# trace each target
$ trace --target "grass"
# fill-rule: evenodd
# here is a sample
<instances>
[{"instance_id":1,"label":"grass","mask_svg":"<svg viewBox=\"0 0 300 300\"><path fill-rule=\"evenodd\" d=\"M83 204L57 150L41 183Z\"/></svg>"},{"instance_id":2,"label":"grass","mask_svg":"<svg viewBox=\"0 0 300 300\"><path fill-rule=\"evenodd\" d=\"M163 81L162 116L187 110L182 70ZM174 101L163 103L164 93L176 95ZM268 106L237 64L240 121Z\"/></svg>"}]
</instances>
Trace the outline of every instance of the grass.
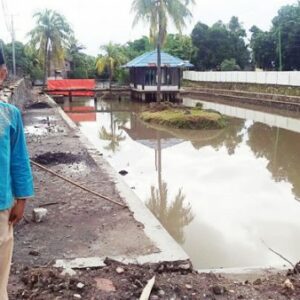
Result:
<instances>
[{"instance_id":1,"label":"grass","mask_svg":"<svg viewBox=\"0 0 300 300\"><path fill-rule=\"evenodd\" d=\"M149 123L161 125L181 129L220 129L226 127L226 119L220 113L216 112L212 112L203 110L199 108L175 108L169 107L165 109L158 111L145 111L140 114L140 118L144 121Z\"/></svg>"}]
</instances>

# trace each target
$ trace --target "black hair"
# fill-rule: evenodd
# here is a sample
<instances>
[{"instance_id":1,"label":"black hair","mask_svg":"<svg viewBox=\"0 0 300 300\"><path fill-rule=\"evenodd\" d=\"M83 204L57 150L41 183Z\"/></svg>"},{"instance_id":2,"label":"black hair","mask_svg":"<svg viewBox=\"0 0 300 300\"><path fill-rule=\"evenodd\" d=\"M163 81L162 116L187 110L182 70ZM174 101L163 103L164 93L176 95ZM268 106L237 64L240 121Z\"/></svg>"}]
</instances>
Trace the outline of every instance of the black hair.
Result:
<instances>
[{"instance_id":1,"label":"black hair","mask_svg":"<svg viewBox=\"0 0 300 300\"><path fill-rule=\"evenodd\" d=\"M5 64L4 57L4 56L1 49L0 50L0 66Z\"/></svg>"}]
</instances>

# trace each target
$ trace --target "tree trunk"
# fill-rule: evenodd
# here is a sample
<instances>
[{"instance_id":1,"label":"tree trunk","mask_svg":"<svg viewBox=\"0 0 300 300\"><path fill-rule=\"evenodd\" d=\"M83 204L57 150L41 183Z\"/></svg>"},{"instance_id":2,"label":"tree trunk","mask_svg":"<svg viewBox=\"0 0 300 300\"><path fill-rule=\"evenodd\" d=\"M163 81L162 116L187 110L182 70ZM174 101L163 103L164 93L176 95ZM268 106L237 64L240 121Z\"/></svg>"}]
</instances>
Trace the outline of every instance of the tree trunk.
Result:
<instances>
[{"instance_id":1,"label":"tree trunk","mask_svg":"<svg viewBox=\"0 0 300 300\"><path fill-rule=\"evenodd\" d=\"M48 57L48 39L46 42L44 56L44 83L43 81L44 88L46 88L47 82L47 69L48 61L47 63Z\"/></svg>"},{"instance_id":2,"label":"tree trunk","mask_svg":"<svg viewBox=\"0 0 300 300\"><path fill-rule=\"evenodd\" d=\"M109 71L109 88L111 88L112 79L113 75L112 74L112 70L110 66Z\"/></svg>"},{"instance_id":3,"label":"tree trunk","mask_svg":"<svg viewBox=\"0 0 300 300\"><path fill-rule=\"evenodd\" d=\"M48 77L52 76L51 75L51 51L48 51L48 61L47 59L48 67ZM54 68L55 70L55 67Z\"/></svg>"},{"instance_id":4,"label":"tree trunk","mask_svg":"<svg viewBox=\"0 0 300 300\"><path fill-rule=\"evenodd\" d=\"M162 24L161 7L161 3L158 8L158 29L157 48L157 102L161 102L161 86L162 82L161 63L161 51L162 33Z\"/></svg>"}]
</instances>

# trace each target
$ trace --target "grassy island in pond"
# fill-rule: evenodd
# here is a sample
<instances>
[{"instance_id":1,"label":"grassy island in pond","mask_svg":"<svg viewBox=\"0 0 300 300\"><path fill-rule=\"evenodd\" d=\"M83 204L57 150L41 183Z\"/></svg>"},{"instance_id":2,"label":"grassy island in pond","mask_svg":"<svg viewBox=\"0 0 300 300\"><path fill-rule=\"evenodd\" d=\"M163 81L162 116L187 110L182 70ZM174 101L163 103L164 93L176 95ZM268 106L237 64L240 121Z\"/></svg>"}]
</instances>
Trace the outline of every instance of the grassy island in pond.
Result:
<instances>
[{"instance_id":1,"label":"grassy island in pond","mask_svg":"<svg viewBox=\"0 0 300 300\"><path fill-rule=\"evenodd\" d=\"M217 112L208 110L204 110L199 107L193 108L182 107L178 106L179 107L160 106L162 107L155 107L145 111L140 114L140 118L144 121L149 123L167 126L175 128L184 129L220 129L226 127L226 120L224 116Z\"/></svg>"}]
</instances>

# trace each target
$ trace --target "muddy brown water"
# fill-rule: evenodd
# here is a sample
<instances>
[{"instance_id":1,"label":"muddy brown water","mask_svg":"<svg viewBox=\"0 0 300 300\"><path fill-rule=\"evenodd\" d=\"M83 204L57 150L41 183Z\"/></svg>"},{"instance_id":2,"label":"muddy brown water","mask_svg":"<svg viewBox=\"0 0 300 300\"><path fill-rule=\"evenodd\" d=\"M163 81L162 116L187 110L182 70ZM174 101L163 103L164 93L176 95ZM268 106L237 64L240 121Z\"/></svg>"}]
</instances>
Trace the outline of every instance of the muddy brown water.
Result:
<instances>
[{"instance_id":1,"label":"muddy brown water","mask_svg":"<svg viewBox=\"0 0 300 300\"><path fill-rule=\"evenodd\" d=\"M129 173L123 178L160 221L177 242L184 248L196 268L277 267L285 265L283 260L268 249L269 246L296 264L300 257L300 156L300 115L284 116L269 112L258 107L252 109L190 99L184 99L185 104L192 106L201 101L205 108L215 109L230 117L228 128L220 130L206 130L202 131L176 130L168 128L152 128L139 121L137 114L142 108L142 104L129 102L81 100L76 100L70 105L65 103L66 110L71 118L80 125L81 129L95 146L99 149L117 172L124 170Z\"/></svg>"}]
</instances>

